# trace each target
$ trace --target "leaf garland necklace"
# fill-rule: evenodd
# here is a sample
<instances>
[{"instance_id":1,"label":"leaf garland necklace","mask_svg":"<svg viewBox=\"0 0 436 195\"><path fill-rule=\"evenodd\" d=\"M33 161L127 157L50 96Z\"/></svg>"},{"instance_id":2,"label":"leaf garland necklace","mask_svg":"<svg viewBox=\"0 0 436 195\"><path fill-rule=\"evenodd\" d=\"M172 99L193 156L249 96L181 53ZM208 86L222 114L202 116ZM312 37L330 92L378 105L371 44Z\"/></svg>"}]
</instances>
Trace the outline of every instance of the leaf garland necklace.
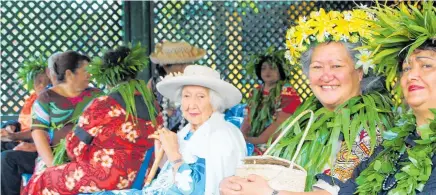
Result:
<instances>
[{"instance_id":1,"label":"leaf garland necklace","mask_svg":"<svg viewBox=\"0 0 436 195\"><path fill-rule=\"evenodd\" d=\"M284 121L281 126L277 129L276 133L279 133L283 128L288 126L291 121L302 112L309 109L315 111L316 122L310 128L305 141L297 158L295 163L304 167L307 171L306 186L306 191L310 191L314 183L316 182L315 175L321 173L327 164L332 167L330 159L334 159L336 153L335 149L339 147L340 134L342 133L349 153L351 151L355 138L362 129L365 129L369 136L371 148L376 148L377 130L383 131L391 127L391 99L377 92L373 92L368 94L357 96L352 98L338 107L333 111L327 109L313 96L300 105L291 117ZM299 123L293 126L289 132L272 151L271 155L290 160L294 153L303 133L300 127L304 127L307 124L309 116L300 119Z\"/></svg>"},{"instance_id":2,"label":"leaf garland necklace","mask_svg":"<svg viewBox=\"0 0 436 195\"><path fill-rule=\"evenodd\" d=\"M432 169L432 156L435 155L436 148L436 109L430 109L435 117L430 123L416 128L416 123L414 115L410 112L401 115L394 128L387 132L384 136L386 140L383 143L384 150L378 155L374 161L370 163L369 167L364 170L356 180L358 187L357 193L364 194L374 195L383 190L388 191L388 195L399 194L415 194L416 191L422 191L431 174ZM421 133L421 137L413 142L417 144L411 148L407 148L405 141L407 137L416 131ZM390 175L395 175L395 182L386 187L386 181ZM397 162L405 152L409 155L405 162Z\"/></svg>"},{"instance_id":3,"label":"leaf garland necklace","mask_svg":"<svg viewBox=\"0 0 436 195\"><path fill-rule=\"evenodd\" d=\"M265 129L269 125L276 120L276 110L280 108L281 100L281 94L282 88L285 82L286 81L278 81L274 87L270 89L268 95L264 96L263 93L265 85L257 89L256 87L253 91L253 96L249 99L247 103L250 110L250 123L251 129L248 136L255 137L260 135Z\"/></svg>"}]
</instances>

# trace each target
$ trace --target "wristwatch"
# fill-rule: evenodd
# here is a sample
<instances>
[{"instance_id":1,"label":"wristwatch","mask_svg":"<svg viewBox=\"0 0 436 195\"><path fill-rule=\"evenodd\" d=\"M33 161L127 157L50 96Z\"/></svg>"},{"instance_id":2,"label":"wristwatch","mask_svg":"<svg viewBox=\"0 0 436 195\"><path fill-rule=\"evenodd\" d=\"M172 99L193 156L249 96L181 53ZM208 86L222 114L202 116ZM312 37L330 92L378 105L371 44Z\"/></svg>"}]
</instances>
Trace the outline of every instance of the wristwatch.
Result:
<instances>
[{"instance_id":1,"label":"wristwatch","mask_svg":"<svg viewBox=\"0 0 436 195\"><path fill-rule=\"evenodd\" d=\"M171 162L171 165L174 165L178 163L183 162L183 159L181 158L176 160L175 160Z\"/></svg>"},{"instance_id":2,"label":"wristwatch","mask_svg":"<svg viewBox=\"0 0 436 195\"><path fill-rule=\"evenodd\" d=\"M279 191L275 190L274 189L271 195L278 195L279 193Z\"/></svg>"}]
</instances>

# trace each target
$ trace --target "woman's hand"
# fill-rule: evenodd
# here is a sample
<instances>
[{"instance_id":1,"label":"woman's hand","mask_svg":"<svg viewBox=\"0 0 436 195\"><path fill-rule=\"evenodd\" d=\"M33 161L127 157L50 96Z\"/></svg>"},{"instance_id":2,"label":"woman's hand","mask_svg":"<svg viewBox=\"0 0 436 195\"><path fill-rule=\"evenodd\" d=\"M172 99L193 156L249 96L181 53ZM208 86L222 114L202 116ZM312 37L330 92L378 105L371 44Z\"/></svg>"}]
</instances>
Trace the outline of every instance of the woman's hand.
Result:
<instances>
[{"instance_id":1,"label":"woman's hand","mask_svg":"<svg viewBox=\"0 0 436 195\"><path fill-rule=\"evenodd\" d=\"M233 177L228 177L223 179L220 183L219 187L220 193L222 195L237 195L242 194L241 189L242 191L242 186L238 183L241 182L246 182L247 180L243 178L236 176L231 176Z\"/></svg>"},{"instance_id":2,"label":"woman's hand","mask_svg":"<svg viewBox=\"0 0 436 195\"><path fill-rule=\"evenodd\" d=\"M179 152L179 146L178 141L177 134L165 128L160 128L153 134L148 137L151 138L156 139L155 143L155 147L159 150L161 146L165 152L166 155L171 162L172 162L181 158L182 158L181 154Z\"/></svg>"},{"instance_id":3,"label":"woman's hand","mask_svg":"<svg viewBox=\"0 0 436 195\"><path fill-rule=\"evenodd\" d=\"M221 195L267 195L272 194L273 190L268 184L268 183L265 179L260 176L256 175L249 175L247 179L235 176L226 178L220 183L220 191Z\"/></svg>"},{"instance_id":4,"label":"woman's hand","mask_svg":"<svg viewBox=\"0 0 436 195\"><path fill-rule=\"evenodd\" d=\"M53 155L52 151L50 147L48 135L44 130L36 129L35 128L32 132L32 137L34 142L39 156L41 156L44 162L47 167L52 167L53 165Z\"/></svg>"},{"instance_id":5,"label":"woman's hand","mask_svg":"<svg viewBox=\"0 0 436 195\"><path fill-rule=\"evenodd\" d=\"M242 181L238 183L241 185L241 194L248 195L267 195L272 194L273 190L269 185L267 181L263 177L256 175L250 175L247 177L247 181Z\"/></svg>"}]
</instances>

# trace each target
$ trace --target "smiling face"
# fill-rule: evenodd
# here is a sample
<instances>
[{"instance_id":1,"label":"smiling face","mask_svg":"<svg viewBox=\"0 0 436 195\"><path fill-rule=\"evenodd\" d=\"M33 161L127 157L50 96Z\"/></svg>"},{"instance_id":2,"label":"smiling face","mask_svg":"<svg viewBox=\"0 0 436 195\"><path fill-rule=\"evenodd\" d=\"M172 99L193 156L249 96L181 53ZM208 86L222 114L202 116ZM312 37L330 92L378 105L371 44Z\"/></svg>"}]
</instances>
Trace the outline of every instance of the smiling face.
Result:
<instances>
[{"instance_id":1,"label":"smiling face","mask_svg":"<svg viewBox=\"0 0 436 195\"><path fill-rule=\"evenodd\" d=\"M200 126L206 121L208 120L214 111L212 106L210 102L210 98L209 89L201 86L186 86L182 88L181 106L182 112L185 119L191 124L193 129L196 130Z\"/></svg>"},{"instance_id":2,"label":"smiling face","mask_svg":"<svg viewBox=\"0 0 436 195\"><path fill-rule=\"evenodd\" d=\"M332 42L333 43L322 44L318 45L313 51L309 68L309 78L310 86L314 94L321 103L328 109L333 110L338 106L351 98L360 94L360 81L362 80L363 74L361 69L356 70L354 67L354 62L346 48L342 43Z\"/></svg>"},{"instance_id":3,"label":"smiling face","mask_svg":"<svg viewBox=\"0 0 436 195\"><path fill-rule=\"evenodd\" d=\"M402 66L401 85L404 96L407 102L411 108L415 110L419 109L423 109L436 108L436 51L428 50L417 50L406 60L404 62Z\"/></svg>"}]
</instances>

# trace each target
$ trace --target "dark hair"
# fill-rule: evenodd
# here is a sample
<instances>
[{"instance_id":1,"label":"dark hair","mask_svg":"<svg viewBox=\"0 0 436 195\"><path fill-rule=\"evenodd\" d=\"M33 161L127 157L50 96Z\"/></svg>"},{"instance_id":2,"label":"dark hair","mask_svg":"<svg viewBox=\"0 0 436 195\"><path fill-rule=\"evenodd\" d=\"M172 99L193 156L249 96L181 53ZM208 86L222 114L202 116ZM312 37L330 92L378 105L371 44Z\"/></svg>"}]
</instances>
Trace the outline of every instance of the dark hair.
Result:
<instances>
[{"instance_id":1,"label":"dark hair","mask_svg":"<svg viewBox=\"0 0 436 195\"><path fill-rule=\"evenodd\" d=\"M163 77L167 74L165 70L162 65L157 64L156 66L156 70L158 74L157 76L162 76Z\"/></svg>"},{"instance_id":2,"label":"dark hair","mask_svg":"<svg viewBox=\"0 0 436 195\"><path fill-rule=\"evenodd\" d=\"M67 51L58 55L54 61L53 68L58 82L62 82L65 81L65 75L67 70L69 70L74 73L75 73L78 68L80 67L80 62L85 61L90 62L90 58L87 56L79 53L75 51Z\"/></svg>"},{"instance_id":3,"label":"dark hair","mask_svg":"<svg viewBox=\"0 0 436 195\"><path fill-rule=\"evenodd\" d=\"M421 46L417 47L414 51L421 50L428 50L436 52L436 40L426 40ZM405 60L406 60L406 56L408 52L408 49L404 50L399 54L399 59L397 69L398 72L402 73L402 66Z\"/></svg>"},{"instance_id":4,"label":"dark hair","mask_svg":"<svg viewBox=\"0 0 436 195\"><path fill-rule=\"evenodd\" d=\"M125 58L130 54L131 50L131 49L125 46L120 46L115 49L116 50L111 50L105 53L103 57L103 63L102 68L110 68L118 66L122 69L126 70L125 71L121 71L118 73L121 80L122 81L128 81L128 80L136 78L138 72L136 71L131 71L130 69L122 67L121 66L127 66L129 65L125 64L122 63Z\"/></svg>"},{"instance_id":5,"label":"dark hair","mask_svg":"<svg viewBox=\"0 0 436 195\"><path fill-rule=\"evenodd\" d=\"M255 65L255 71L256 75L260 81L264 82L261 76L262 63L263 64L265 62L269 62L270 65L272 65L273 58L270 56L262 56L259 61L260 62ZM287 78L287 77L284 71L283 66L281 63L275 63L277 66L279 72L280 78L280 80L286 80Z\"/></svg>"}]
</instances>

